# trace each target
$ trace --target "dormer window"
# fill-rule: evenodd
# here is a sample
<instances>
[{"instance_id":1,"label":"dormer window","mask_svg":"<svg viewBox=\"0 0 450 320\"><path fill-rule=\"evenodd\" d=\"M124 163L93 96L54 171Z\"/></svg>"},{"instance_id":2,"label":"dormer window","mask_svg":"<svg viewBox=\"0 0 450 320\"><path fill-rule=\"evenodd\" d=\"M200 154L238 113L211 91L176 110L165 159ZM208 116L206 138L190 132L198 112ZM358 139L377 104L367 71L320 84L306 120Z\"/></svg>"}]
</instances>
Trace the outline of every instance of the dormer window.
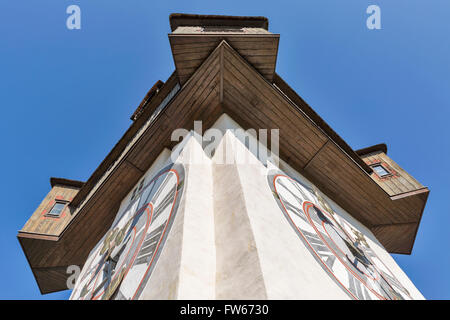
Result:
<instances>
[{"instance_id":1,"label":"dormer window","mask_svg":"<svg viewBox=\"0 0 450 320\"><path fill-rule=\"evenodd\" d=\"M46 214L47 216L56 217L60 217L60 216L64 209L67 203L67 201L56 200L50 211Z\"/></svg>"},{"instance_id":2,"label":"dormer window","mask_svg":"<svg viewBox=\"0 0 450 320\"><path fill-rule=\"evenodd\" d=\"M391 174L384 166L380 164L376 164L376 165L371 166L373 170L379 177L383 177L387 176Z\"/></svg>"}]
</instances>

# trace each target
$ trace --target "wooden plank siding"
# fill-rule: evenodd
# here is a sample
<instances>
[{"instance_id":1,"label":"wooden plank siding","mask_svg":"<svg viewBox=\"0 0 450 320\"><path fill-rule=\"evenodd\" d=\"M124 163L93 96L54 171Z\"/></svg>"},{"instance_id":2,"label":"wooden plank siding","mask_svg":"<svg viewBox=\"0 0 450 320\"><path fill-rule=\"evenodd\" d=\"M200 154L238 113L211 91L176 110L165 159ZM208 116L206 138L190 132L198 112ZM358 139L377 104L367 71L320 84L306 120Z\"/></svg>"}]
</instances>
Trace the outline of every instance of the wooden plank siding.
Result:
<instances>
[{"instance_id":1,"label":"wooden plank siding","mask_svg":"<svg viewBox=\"0 0 450 320\"><path fill-rule=\"evenodd\" d=\"M52 217L46 215L52 208L56 200L61 200L70 203L78 192L80 188L73 187L71 186L55 185L45 197L21 230L22 233L45 235L54 236L58 236L71 220L74 209L72 207L66 206L58 218Z\"/></svg>"},{"instance_id":2,"label":"wooden plank siding","mask_svg":"<svg viewBox=\"0 0 450 320\"><path fill-rule=\"evenodd\" d=\"M256 69L268 80L272 81L275 70L278 49L279 35L275 34L226 34L222 33L216 34L173 34L169 34L169 39L176 68L180 83L184 84L201 64L219 44L223 40L225 40Z\"/></svg>"},{"instance_id":3,"label":"wooden plank siding","mask_svg":"<svg viewBox=\"0 0 450 320\"><path fill-rule=\"evenodd\" d=\"M403 193L411 192L412 191L422 189L423 185L421 184L413 177L402 168L382 151L378 151L367 154L360 156L367 164L371 165L380 164L384 166L387 170L391 172L391 175L384 178L380 178L376 173L373 173L372 177L377 184L387 192L390 196L394 196Z\"/></svg>"}]
</instances>

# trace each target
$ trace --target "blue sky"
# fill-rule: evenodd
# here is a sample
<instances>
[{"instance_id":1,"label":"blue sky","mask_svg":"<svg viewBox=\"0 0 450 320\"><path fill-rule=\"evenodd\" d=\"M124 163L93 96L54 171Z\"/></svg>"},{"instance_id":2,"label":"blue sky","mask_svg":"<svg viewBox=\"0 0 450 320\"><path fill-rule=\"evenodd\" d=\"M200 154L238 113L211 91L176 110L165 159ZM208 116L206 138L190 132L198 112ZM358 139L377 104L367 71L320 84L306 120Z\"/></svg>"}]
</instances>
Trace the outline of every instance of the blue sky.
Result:
<instances>
[{"instance_id":1,"label":"blue sky","mask_svg":"<svg viewBox=\"0 0 450 320\"><path fill-rule=\"evenodd\" d=\"M261 15L269 18L270 31L281 34L277 72L355 149L383 142L387 143L390 156L431 191L412 255L408 256L396 255L395 259L425 296L430 299L450 299L450 258L449 171L444 160L450 157L449 139L450 93L450 23L448 19L450 4L449 0L390 0L232 1L216 1L80 0L43 0L37 1L3 0L0 5L0 100L2 111L0 133L3 155L0 159L2 174L0 211L2 216L0 238L3 257L0 267L0 299L67 299L68 291L41 296L16 237L17 233L50 189L49 176L86 180L130 125L129 117L156 80L166 80L174 69L167 35L170 31L168 17L171 12L241 15ZM73 3L79 5L82 13L82 30L66 29L66 8ZM371 4L380 5L382 30L367 30L365 9Z\"/></svg>"}]
</instances>

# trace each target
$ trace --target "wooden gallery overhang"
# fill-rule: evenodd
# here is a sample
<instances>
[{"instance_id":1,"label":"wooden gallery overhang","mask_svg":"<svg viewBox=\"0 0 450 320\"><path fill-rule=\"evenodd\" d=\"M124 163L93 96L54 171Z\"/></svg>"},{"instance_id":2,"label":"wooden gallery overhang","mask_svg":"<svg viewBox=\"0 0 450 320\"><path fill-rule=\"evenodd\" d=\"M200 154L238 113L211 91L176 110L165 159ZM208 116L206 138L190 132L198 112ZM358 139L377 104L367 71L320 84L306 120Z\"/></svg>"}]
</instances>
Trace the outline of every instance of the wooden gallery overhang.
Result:
<instances>
[{"instance_id":1,"label":"wooden gallery overhang","mask_svg":"<svg viewBox=\"0 0 450 320\"><path fill-rule=\"evenodd\" d=\"M174 14L170 18L172 31L169 38L176 69L166 82L157 82L131 117L134 122L91 176L86 183L63 179L52 179L52 189L17 237L21 244L42 294L66 289L67 267L71 265L83 265L90 251L111 225L121 201L163 150L174 146L171 137L172 131L178 128L193 129L194 120L202 120L204 131L214 124L221 114L227 113L245 129L279 129L281 158L306 177L342 207L371 230L389 252L410 255L429 191L403 170L388 157L386 145L373 146L356 152L341 139L310 106L275 73L279 35L268 32L268 19L261 17L235 17ZM46 216L52 201L68 201L61 219ZM381 179L370 167L378 163L389 169L392 176Z\"/></svg>"}]
</instances>

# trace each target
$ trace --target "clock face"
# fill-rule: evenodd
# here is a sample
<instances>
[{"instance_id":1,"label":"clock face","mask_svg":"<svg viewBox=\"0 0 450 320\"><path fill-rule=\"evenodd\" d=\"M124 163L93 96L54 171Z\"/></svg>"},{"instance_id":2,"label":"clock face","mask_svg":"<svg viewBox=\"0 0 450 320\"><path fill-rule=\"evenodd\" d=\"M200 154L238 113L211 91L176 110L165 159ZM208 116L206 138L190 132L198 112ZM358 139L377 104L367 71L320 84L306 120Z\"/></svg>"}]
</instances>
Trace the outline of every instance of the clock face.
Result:
<instances>
[{"instance_id":1,"label":"clock face","mask_svg":"<svg viewBox=\"0 0 450 320\"><path fill-rule=\"evenodd\" d=\"M182 194L184 182L184 167L180 164L174 164L163 169L150 180L145 179L136 187L128 204L119 214L112 226L88 259L72 296L73 299L137 299L145 286L155 266L176 215Z\"/></svg>"},{"instance_id":2,"label":"clock face","mask_svg":"<svg viewBox=\"0 0 450 320\"><path fill-rule=\"evenodd\" d=\"M339 286L353 299L411 299L409 292L405 289L369 246L363 234L356 229L340 216L336 214L330 205L315 187L309 187L304 184L285 175L277 173L267 175L269 184L281 211L297 235L322 267Z\"/></svg>"}]
</instances>

